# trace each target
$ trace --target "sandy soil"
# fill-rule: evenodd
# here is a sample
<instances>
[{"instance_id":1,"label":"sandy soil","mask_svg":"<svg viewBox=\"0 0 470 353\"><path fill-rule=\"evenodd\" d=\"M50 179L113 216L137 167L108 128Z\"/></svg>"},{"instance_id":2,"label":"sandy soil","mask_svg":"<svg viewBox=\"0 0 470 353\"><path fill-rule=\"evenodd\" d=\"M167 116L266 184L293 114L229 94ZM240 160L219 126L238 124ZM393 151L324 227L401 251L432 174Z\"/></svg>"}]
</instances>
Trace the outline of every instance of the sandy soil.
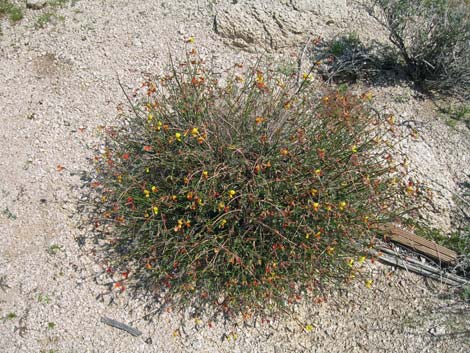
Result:
<instances>
[{"instance_id":1,"label":"sandy soil","mask_svg":"<svg viewBox=\"0 0 470 353\"><path fill-rule=\"evenodd\" d=\"M326 303L304 302L295 308L295 314L272 322L200 321L185 314L166 312L150 321L144 320L147 311L144 300L131 299L126 292L109 293L110 278L96 276L102 269L92 255L80 249L76 239L87 235L87 228L80 229L77 204L82 196L80 176L82 171L90 170L89 159L100 140L100 126L112 123L116 115L116 107L125 100L118 84L118 78L129 91L136 87L146 74L157 72L163 68L170 52L176 56L184 49L184 39L195 36L201 52L216 68L253 58L258 45L262 52L264 36L255 37L255 45L243 51L229 39L214 32L214 15L224 11L232 2L214 1L95 1L81 0L58 9L27 10L25 18L15 26L2 19L3 34L0 38L0 289L0 352L315 352L469 352L469 339L457 333L456 327L468 327L468 319L455 314L456 303L439 295L444 289L411 274L368 263L365 275L375 280L371 290L359 282L351 288L327 296ZM469 147L460 134L461 125L452 132L442 125L425 125L424 137L434 136L456 150L442 155L442 144L424 140L407 147L423 166L425 175L442 168L436 177L451 189L470 174ZM395 110L404 121L411 116L419 121L429 122L430 114L435 114L406 87L376 89L375 94L384 98L383 109ZM349 28L348 22L362 29L365 13L356 23L349 16L348 2L337 0L338 15L334 18L335 6L303 13L316 20L314 30L326 35ZM99 322L102 315L137 327L144 334L135 337ZM444 192L435 214L435 222L451 227L449 195ZM271 55L290 57L297 54L299 36L285 35L292 43L276 50L269 48ZM57 14L45 28L34 28L39 16L49 11ZM398 104L393 94L410 96L408 100ZM314 326L310 332L304 329L306 324ZM309 2L293 1L300 7ZM363 35L371 37L370 30Z\"/></svg>"}]
</instances>

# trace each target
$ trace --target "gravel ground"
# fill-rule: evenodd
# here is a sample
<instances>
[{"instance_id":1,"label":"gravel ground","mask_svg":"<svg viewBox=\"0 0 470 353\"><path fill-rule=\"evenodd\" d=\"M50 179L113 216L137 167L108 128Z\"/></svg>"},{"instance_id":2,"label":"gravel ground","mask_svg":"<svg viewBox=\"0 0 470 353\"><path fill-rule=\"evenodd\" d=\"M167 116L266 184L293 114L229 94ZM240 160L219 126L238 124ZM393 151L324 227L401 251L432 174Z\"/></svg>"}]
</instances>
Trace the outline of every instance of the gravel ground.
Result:
<instances>
[{"instance_id":1,"label":"gravel ground","mask_svg":"<svg viewBox=\"0 0 470 353\"><path fill-rule=\"evenodd\" d=\"M229 39L213 32L214 15L230 2L196 1L182 3L169 1L94 1L80 0L61 7L26 11L24 19L15 26L2 19L3 34L0 38L0 257L0 352L348 352L470 352L470 340L457 332L462 328L468 329L468 318L457 314L457 303L440 295L445 289L406 272L397 272L377 264L368 264L364 275L375 280L370 290L360 282L347 290L326 294L326 302L320 298L299 304L292 315L269 322L244 322L240 320L208 322L189 318L190 314L166 312L150 321L143 319L148 312L143 299L131 299L127 293L109 292L110 278L95 276L102 269L90 254L79 247L76 240L87 231L78 227L77 201L81 198L80 173L91 168L87 160L100 141L100 126L113 122L118 104L126 101L118 85L118 77L128 91L138 86L144 75L162 70L170 52L176 56L184 50L184 39L194 35L202 53L216 68L253 58L249 50L240 52ZM469 146L458 129L451 134L445 133L445 125L441 124L424 131L424 137L436 139L408 145L417 161L428 167L452 189L462 177L470 175ZM394 104L393 95L409 94L408 89L380 88L375 94L384 98L384 109L396 109L404 120L411 114L420 114L419 120L429 118L427 105L411 96L406 104ZM329 22L325 35L347 27L348 6L346 1L337 0L342 18L332 17L336 8L329 1L328 13L314 12L318 32ZM143 334L138 338L99 322L102 315L137 327ZM450 210L438 203L435 217L438 224L451 225ZM297 52L294 36L285 35L294 45L270 54L289 57ZM37 28L38 18L48 12L56 13L43 28ZM441 154L443 146L457 150ZM304 324L312 325L313 329L307 333ZM424 148L428 159L419 157ZM444 193L441 199L445 202L450 195Z\"/></svg>"}]
</instances>

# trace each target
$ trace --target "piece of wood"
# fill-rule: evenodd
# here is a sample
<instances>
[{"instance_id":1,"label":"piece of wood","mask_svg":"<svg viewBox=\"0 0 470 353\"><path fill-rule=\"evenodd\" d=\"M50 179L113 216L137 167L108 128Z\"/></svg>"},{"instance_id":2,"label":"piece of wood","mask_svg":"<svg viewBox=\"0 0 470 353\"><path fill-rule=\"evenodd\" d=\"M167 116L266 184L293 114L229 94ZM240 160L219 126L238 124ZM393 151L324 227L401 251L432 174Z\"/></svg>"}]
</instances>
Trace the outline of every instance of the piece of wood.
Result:
<instances>
[{"instance_id":1,"label":"piece of wood","mask_svg":"<svg viewBox=\"0 0 470 353\"><path fill-rule=\"evenodd\" d=\"M441 269L419 261L408 256L404 257L400 254L392 250L382 246L375 246L374 255L380 260L388 264L395 265L412 271L423 275L423 271L436 276L432 278L439 279L444 279L443 282L454 285L470 285L470 281L464 278L451 273L446 272ZM421 272L416 271L421 269Z\"/></svg>"},{"instance_id":2,"label":"piece of wood","mask_svg":"<svg viewBox=\"0 0 470 353\"><path fill-rule=\"evenodd\" d=\"M422 237L418 236L407 230L403 229L392 223L388 223L380 226L379 229L384 232L385 238L406 246L418 252L422 253L443 263L449 264L455 262L457 258L457 253L454 251L437 244Z\"/></svg>"},{"instance_id":3,"label":"piece of wood","mask_svg":"<svg viewBox=\"0 0 470 353\"><path fill-rule=\"evenodd\" d=\"M438 274L431 271L425 270L422 266L408 262L404 260L394 256L390 256L383 254L376 254L377 258L382 262L389 265L397 266L420 275L431 278L446 284L454 286L459 286L468 285L469 282L464 279L456 280L456 278L450 278L444 273Z\"/></svg>"}]
</instances>

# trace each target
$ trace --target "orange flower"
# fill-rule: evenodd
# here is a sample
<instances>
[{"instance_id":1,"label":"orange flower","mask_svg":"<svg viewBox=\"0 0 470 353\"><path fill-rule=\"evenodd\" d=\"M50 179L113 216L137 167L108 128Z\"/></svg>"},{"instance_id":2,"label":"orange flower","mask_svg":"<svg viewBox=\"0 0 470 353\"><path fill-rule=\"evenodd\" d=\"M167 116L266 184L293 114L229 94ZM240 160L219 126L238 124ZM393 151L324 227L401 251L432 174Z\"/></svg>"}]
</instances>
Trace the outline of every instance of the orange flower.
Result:
<instances>
[{"instance_id":1,"label":"orange flower","mask_svg":"<svg viewBox=\"0 0 470 353\"><path fill-rule=\"evenodd\" d=\"M153 148L152 146L148 145L146 146L145 147L144 145L143 150L147 152L151 152Z\"/></svg>"},{"instance_id":2,"label":"orange flower","mask_svg":"<svg viewBox=\"0 0 470 353\"><path fill-rule=\"evenodd\" d=\"M266 87L264 79L263 74L261 71L257 71L256 76L256 80L255 78L256 84L256 86L260 89L264 89Z\"/></svg>"},{"instance_id":3,"label":"orange flower","mask_svg":"<svg viewBox=\"0 0 470 353\"><path fill-rule=\"evenodd\" d=\"M280 154L283 156L287 156L289 153L288 149L286 148L281 148L280 150Z\"/></svg>"}]
</instances>

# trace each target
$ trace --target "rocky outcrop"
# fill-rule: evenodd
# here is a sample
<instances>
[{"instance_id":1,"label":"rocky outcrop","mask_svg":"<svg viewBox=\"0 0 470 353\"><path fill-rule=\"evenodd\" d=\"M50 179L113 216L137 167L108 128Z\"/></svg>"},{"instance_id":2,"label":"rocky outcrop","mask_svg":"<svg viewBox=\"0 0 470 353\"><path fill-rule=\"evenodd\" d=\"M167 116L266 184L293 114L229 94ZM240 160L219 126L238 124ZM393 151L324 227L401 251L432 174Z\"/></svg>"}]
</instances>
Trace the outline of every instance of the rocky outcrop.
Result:
<instances>
[{"instance_id":1,"label":"rocky outcrop","mask_svg":"<svg viewBox=\"0 0 470 353\"><path fill-rule=\"evenodd\" d=\"M27 0L26 3L26 7L32 9L40 9L46 6L47 2L46 0Z\"/></svg>"},{"instance_id":2,"label":"rocky outcrop","mask_svg":"<svg viewBox=\"0 0 470 353\"><path fill-rule=\"evenodd\" d=\"M350 10L345 0L341 0L333 5L327 0L310 1L306 0L279 0L281 1L264 2L242 1L222 5L217 9L214 21L214 29L217 34L222 37L227 44L251 51L257 51L258 49L275 50L293 46L304 40L311 34L324 34L329 31L324 27L334 24L338 28L344 27Z\"/></svg>"}]
</instances>

